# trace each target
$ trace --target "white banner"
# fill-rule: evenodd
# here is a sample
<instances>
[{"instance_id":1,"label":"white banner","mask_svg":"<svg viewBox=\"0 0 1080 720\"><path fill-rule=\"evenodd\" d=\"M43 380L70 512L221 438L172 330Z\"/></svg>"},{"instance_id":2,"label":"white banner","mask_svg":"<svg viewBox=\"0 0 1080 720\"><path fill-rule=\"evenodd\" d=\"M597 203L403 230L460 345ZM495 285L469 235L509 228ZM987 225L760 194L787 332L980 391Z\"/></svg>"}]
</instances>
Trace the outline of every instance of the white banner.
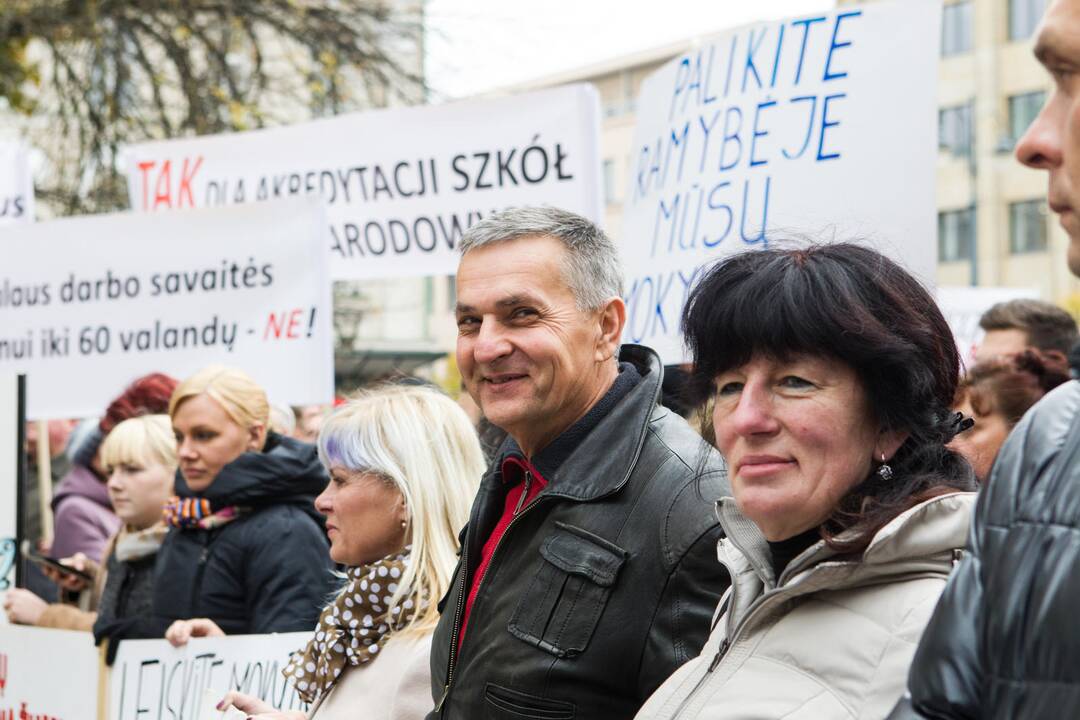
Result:
<instances>
[{"instance_id":1,"label":"white banner","mask_svg":"<svg viewBox=\"0 0 1080 720\"><path fill-rule=\"evenodd\" d=\"M974 363L975 350L985 333L979 326L980 317L996 303L1025 298L1039 299L1039 291L1035 288L977 287L938 287L936 297L940 308L954 335L963 362L969 367Z\"/></svg>"},{"instance_id":2,"label":"white banner","mask_svg":"<svg viewBox=\"0 0 1080 720\"><path fill-rule=\"evenodd\" d=\"M330 288L323 232L325 217L315 200L295 199L258 205L160 214L130 214L83 217L11 228L4 234L5 260L0 269L0 372L25 371L28 375L28 417L35 418L96 416L133 379L156 370L181 378L208 364L221 363L246 370L263 386L275 404L301 404L331 401L333 388Z\"/></svg>"},{"instance_id":3,"label":"white banner","mask_svg":"<svg viewBox=\"0 0 1080 720\"><path fill-rule=\"evenodd\" d=\"M28 147L20 142L0 142L0 226L25 222L34 222L34 191L32 173L30 169Z\"/></svg>"},{"instance_id":4,"label":"white banner","mask_svg":"<svg viewBox=\"0 0 1080 720\"><path fill-rule=\"evenodd\" d=\"M99 655L91 633L4 625L0 630L0 719L84 720L97 717L97 690L99 671Z\"/></svg>"},{"instance_id":5,"label":"white banner","mask_svg":"<svg viewBox=\"0 0 1080 720\"><path fill-rule=\"evenodd\" d=\"M935 165L937 154L936 93L941 0L906 0L845 6L819 15L745 27L718 35L662 67L645 81L640 97L621 245L627 271L628 324L623 341L651 344L669 364L684 359L678 320L688 291L706 265L720 256L790 239L863 240L898 259L927 282L933 281L935 262Z\"/></svg>"},{"instance_id":6,"label":"white banner","mask_svg":"<svg viewBox=\"0 0 1080 720\"><path fill-rule=\"evenodd\" d=\"M336 279L454 274L457 263L455 248L463 231L482 217L511 206L548 204L568 209L599 222L602 210L598 146L598 97L592 86L576 85L505 98L359 113L267 130L133 145L123 151L132 207L138 211L214 206L305 194L320 194L327 204L332 277Z\"/></svg>"},{"instance_id":7,"label":"white banner","mask_svg":"<svg viewBox=\"0 0 1080 720\"><path fill-rule=\"evenodd\" d=\"M120 644L109 681L109 719L114 720L160 720L205 720L207 716L201 712L205 706L204 696L215 695L219 701L228 691L237 690L258 697L278 709L307 709L281 672L293 651L302 649L311 638L311 632L283 634L195 638L182 648L174 648L165 640L124 641Z\"/></svg>"}]
</instances>

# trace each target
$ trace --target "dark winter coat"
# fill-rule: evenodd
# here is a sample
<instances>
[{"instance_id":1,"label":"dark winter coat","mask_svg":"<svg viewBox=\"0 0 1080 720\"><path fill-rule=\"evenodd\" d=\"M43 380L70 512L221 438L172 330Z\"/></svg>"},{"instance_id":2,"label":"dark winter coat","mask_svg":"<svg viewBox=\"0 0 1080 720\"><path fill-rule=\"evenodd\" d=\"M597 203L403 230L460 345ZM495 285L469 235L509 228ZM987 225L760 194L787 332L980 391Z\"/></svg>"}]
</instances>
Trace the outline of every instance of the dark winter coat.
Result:
<instances>
[{"instance_id":1,"label":"dark winter coat","mask_svg":"<svg viewBox=\"0 0 1080 720\"><path fill-rule=\"evenodd\" d=\"M1003 445L976 508L969 539L969 551L949 582L912 662L909 680L910 697L902 701L889 718L932 718L936 720L968 718L1014 720L1080 717L1080 638L1075 621L1080 603L1080 382L1072 381L1054 390L1027 413Z\"/></svg>"},{"instance_id":2,"label":"dark winter coat","mask_svg":"<svg viewBox=\"0 0 1080 720\"><path fill-rule=\"evenodd\" d=\"M456 647L464 602L484 544L503 511L507 490L497 461L483 478L463 539L463 551L448 594L440 604L441 617L432 641L431 669L435 710L428 718L458 720L547 718L553 720L629 718L667 675L699 652L708 635L710 616L729 583L726 572L715 559L721 531L712 507L716 499L730 492L721 458L676 414L658 405L663 369L656 354L645 347L624 345L619 360L632 363L642 377L577 443L573 451L550 472L534 457L548 485L513 518L490 562L472 608L459 652ZM563 434L577 434L577 424Z\"/></svg>"},{"instance_id":3,"label":"dark winter coat","mask_svg":"<svg viewBox=\"0 0 1080 720\"><path fill-rule=\"evenodd\" d=\"M207 489L199 493L192 492L178 472L175 490L180 497L199 496L210 500L215 510L233 505L248 509L236 520L211 530L171 528L158 555L154 592L154 614L162 633L173 620L204 617L212 620L227 634L253 634L312 630L329 593L334 589L332 566L322 517L314 510L314 498L325 488L328 478L317 457L314 446L270 432L264 452L249 452L225 466Z\"/></svg>"}]
</instances>

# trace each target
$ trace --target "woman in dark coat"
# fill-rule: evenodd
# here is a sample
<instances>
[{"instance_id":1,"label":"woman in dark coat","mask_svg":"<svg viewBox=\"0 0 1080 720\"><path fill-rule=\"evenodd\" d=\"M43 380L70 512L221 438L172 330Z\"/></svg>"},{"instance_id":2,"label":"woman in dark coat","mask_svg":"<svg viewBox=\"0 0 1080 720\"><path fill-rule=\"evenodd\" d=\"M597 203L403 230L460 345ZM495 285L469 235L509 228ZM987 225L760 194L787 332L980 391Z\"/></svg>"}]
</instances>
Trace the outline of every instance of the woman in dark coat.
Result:
<instances>
[{"instance_id":1,"label":"woman in dark coat","mask_svg":"<svg viewBox=\"0 0 1080 720\"><path fill-rule=\"evenodd\" d=\"M329 482L313 446L266 430L269 408L265 392L242 371L211 365L179 384L171 399L169 411L178 445L179 470L176 479L176 495L165 508L170 529L158 557L153 609L161 632L169 627L168 638L180 645L193 635L246 634L312 630L333 581L328 541L313 501Z\"/></svg>"}]
</instances>

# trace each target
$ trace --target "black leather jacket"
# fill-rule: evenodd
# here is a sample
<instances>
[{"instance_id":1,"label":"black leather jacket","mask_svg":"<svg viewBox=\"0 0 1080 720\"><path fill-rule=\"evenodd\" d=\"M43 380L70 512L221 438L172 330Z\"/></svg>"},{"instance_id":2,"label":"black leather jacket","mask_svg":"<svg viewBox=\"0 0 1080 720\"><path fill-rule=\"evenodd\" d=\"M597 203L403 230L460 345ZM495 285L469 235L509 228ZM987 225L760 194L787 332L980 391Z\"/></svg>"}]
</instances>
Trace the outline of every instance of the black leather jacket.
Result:
<instances>
[{"instance_id":1,"label":"black leather jacket","mask_svg":"<svg viewBox=\"0 0 1080 720\"><path fill-rule=\"evenodd\" d=\"M1024 417L1004 444L977 505L969 540L969 552L953 574L915 655L909 677L910 696L902 700L889 718L997 718L1013 720L1080 717L1080 636L1076 617L1080 607L1080 382L1072 381L1051 392Z\"/></svg>"},{"instance_id":2,"label":"black leather jacket","mask_svg":"<svg viewBox=\"0 0 1080 720\"><path fill-rule=\"evenodd\" d=\"M711 615L728 584L726 572L716 560L716 543L722 533L713 512L714 500L729 493L723 461L681 418L657 404L663 372L658 356L646 347L624 345L619 360L632 363L643 377L585 437L555 471L540 494L513 519L490 562L470 615L460 653L455 650L467 590L485 542L503 509L505 494L498 463L484 476L463 537L463 551L432 642L431 668L435 709L428 718L462 720L543 718L547 720L631 718L655 688L681 664L698 654L708 634Z\"/></svg>"}]
</instances>

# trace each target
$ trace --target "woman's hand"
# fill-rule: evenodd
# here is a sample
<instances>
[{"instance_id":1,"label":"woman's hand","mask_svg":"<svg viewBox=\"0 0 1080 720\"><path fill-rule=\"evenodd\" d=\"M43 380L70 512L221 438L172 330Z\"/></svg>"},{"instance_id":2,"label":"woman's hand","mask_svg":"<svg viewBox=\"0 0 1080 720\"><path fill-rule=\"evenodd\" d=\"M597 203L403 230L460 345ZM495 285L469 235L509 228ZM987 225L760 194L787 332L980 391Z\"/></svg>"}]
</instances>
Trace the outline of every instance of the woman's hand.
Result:
<instances>
[{"instance_id":1,"label":"woman's hand","mask_svg":"<svg viewBox=\"0 0 1080 720\"><path fill-rule=\"evenodd\" d=\"M185 646L192 637L207 637L224 636L225 634L218 625L208 618L196 618L184 620L177 620L166 630L165 638L175 647Z\"/></svg>"},{"instance_id":2,"label":"woman's hand","mask_svg":"<svg viewBox=\"0 0 1080 720\"><path fill-rule=\"evenodd\" d=\"M294 710L286 711L278 711L268 704L252 696L231 690L217 706L218 710L224 711L231 706L246 714L250 720L306 720L307 715L303 712Z\"/></svg>"},{"instance_id":3,"label":"woman's hand","mask_svg":"<svg viewBox=\"0 0 1080 720\"><path fill-rule=\"evenodd\" d=\"M81 592L90 584L85 580L74 575L64 573L47 565L41 565L42 572L51 580L63 589L73 592ZM60 563L95 577L99 567L83 553L79 552L73 556L61 559Z\"/></svg>"},{"instance_id":4,"label":"woman's hand","mask_svg":"<svg viewBox=\"0 0 1080 720\"><path fill-rule=\"evenodd\" d=\"M11 589L6 592L4 599L4 606L9 622L16 624L29 625L36 625L49 604L27 589Z\"/></svg>"}]
</instances>

